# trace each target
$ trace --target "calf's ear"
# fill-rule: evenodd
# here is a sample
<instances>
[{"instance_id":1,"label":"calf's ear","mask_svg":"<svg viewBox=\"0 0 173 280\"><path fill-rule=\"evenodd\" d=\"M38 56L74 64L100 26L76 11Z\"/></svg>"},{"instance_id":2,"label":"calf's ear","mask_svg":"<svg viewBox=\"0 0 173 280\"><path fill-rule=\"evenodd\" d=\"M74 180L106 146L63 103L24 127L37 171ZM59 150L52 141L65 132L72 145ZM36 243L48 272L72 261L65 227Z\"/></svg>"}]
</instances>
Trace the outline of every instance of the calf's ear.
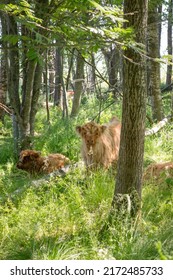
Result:
<instances>
[{"instance_id":1,"label":"calf's ear","mask_svg":"<svg viewBox=\"0 0 173 280\"><path fill-rule=\"evenodd\" d=\"M82 128L81 126L76 126L76 132L80 134L81 134Z\"/></svg>"},{"instance_id":2,"label":"calf's ear","mask_svg":"<svg viewBox=\"0 0 173 280\"><path fill-rule=\"evenodd\" d=\"M41 153L40 151L39 151L35 153L35 158L36 158L40 157Z\"/></svg>"},{"instance_id":3,"label":"calf's ear","mask_svg":"<svg viewBox=\"0 0 173 280\"><path fill-rule=\"evenodd\" d=\"M40 157L41 153L40 151L35 151L29 155L31 159L37 158Z\"/></svg>"},{"instance_id":4,"label":"calf's ear","mask_svg":"<svg viewBox=\"0 0 173 280\"><path fill-rule=\"evenodd\" d=\"M105 125L101 125L101 132L103 133L107 128L107 126Z\"/></svg>"}]
</instances>

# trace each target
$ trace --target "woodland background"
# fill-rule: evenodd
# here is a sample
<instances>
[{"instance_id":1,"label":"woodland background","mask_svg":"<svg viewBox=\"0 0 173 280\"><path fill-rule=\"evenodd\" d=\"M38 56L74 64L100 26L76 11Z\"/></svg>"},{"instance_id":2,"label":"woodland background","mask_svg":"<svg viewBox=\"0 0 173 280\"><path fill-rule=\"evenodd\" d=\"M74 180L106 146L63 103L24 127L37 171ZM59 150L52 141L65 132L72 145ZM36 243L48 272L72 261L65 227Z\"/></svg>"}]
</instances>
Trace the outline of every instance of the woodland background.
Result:
<instances>
[{"instance_id":1,"label":"woodland background","mask_svg":"<svg viewBox=\"0 0 173 280\"><path fill-rule=\"evenodd\" d=\"M171 121L156 134L144 137L145 131L166 117L170 120L173 113L172 74L172 27L173 1L160 1L150 0L147 7L147 1L137 0L126 1L114 0L83 1L39 0L34 1L2 0L0 6L0 120L0 246L0 259L151 259L172 259L173 255L173 199L172 195L173 177L165 173L158 179L152 177L148 182L142 181L143 171L150 163L172 161L173 138ZM80 161L80 141L75 131L75 126L91 120L101 123L107 122L115 114L122 120L123 128L122 145L131 143L131 149L127 150L130 174L122 151L117 171L115 189L115 170L98 171L88 177L82 167L76 168L63 177L41 178L16 169L16 163L20 150L28 148L39 150L44 154L60 152L68 156L73 164ZM131 194L132 184L139 195L142 211L140 219L115 212L110 222L110 209L115 203L116 194L123 193ZM167 53L160 53L164 25L167 35Z\"/></svg>"}]
</instances>

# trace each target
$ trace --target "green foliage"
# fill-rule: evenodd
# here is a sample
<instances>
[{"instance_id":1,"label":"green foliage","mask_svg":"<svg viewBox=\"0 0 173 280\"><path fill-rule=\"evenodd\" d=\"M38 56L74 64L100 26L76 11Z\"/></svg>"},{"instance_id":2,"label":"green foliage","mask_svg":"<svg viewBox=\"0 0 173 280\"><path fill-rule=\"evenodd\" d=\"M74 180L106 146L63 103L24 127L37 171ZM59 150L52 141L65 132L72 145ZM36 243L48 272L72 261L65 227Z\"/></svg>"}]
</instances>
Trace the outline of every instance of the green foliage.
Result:
<instances>
[{"instance_id":1,"label":"green foliage","mask_svg":"<svg viewBox=\"0 0 173 280\"><path fill-rule=\"evenodd\" d=\"M0 164L4 164L9 160L13 160L13 142L11 128L11 121L9 117L7 116L5 116L4 125L1 122L0 125Z\"/></svg>"},{"instance_id":2,"label":"green foliage","mask_svg":"<svg viewBox=\"0 0 173 280\"><path fill-rule=\"evenodd\" d=\"M164 4L165 6L167 3L167 1L163 0L149 0L149 11L151 11L160 5Z\"/></svg>"},{"instance_id":3,"label":"green foliage","mask_svg":"<svg viewBox=\"0 0 173 280\"><path fill-rule=\"evenodd\" d=\"M133 41L131 34L130 29L124 29L123 26L124 19L123 18L122 7L118 0L111 6L105 2L104 7L102 3L94 1L64 1L60 3L54 2L54 8L47 1L44 8L40 2L35 1L35 3L30 4L26 1L17 1L17 4L12 4L0 5L0 9L4 12L14 17L16 21L25 26L30 33L28 31L28 39L26 35L23 41L29 47L39 44L39 47L45 48L56 40L59 45L72 49L73 47L80 49L80 51L86 53L86 51L97 51L102 46L104 46L113 41L120 47L130 40ZM13 36L10 35L3 37L3 40L12 42L14 44L21 40L22 36Z\"/></svg>"},{"instance_id":4,"label":"green foliage","mask_svg":"<svg viewBox=\"0 0 173 280\"><path fill-rule=\"evenodd\" d=\"M31 61L36 61L40 64L42 65L44 64L43 57L38 53L38 49L37 51L36 49L31 47L27 52L26 57Z\"/></svg>"},{"instance_id":5,"label":"green foliage","mask_svg":"<svg viewBox=\"0 0 173 280\"><path fill-rule=\"evenodd\" d=\"M0 5L0 9L7 13L7 14L12 15L16 18L17 21L25 22L28 21L35 22L39 22L40 24L41 20L40 19L34 16L34 12L30 5L27 1L23 0L19 2L21 3L15 4L11 3L3 5L4 4Z\"/></svg>"}]
</instances>

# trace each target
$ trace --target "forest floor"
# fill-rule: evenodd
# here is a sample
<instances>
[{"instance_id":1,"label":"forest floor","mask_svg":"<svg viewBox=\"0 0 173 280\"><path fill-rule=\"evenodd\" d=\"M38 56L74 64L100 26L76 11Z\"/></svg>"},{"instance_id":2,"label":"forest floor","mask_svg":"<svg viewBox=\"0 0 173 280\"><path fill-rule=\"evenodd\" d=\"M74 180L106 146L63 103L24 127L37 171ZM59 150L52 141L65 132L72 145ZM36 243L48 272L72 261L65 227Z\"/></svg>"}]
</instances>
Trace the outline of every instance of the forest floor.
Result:
<instances>
[{"instance_id":1,"label":"forest floor","mask_svg":"<svg viewBox=\"0 0 173 280\"><path fill-rule=\"evenodd\" d=\"M6 116L5 125L1 125L0 140L0 260L20 260L29 259L33 260L40 259L44 260L85 259L132 259L173 259L173 177L164 173L158 178L151 178L143 182L142 197L142 207L141 216L138 221L132 221L129 216L125 217L115 216L115 220L100 237L100 231L107 221L115 186L115 173L111 170L106 171L100 170L87 176L84 168L78 167L74 168L63 177L52 177L47 180L40 181L40 176L32 176L26 172L16 168L16 161L13 151L13 143L10 118ZM71 159L72 164L80 161L80 140L75 131L75 124L86 122L88 111L84 109L80 114L80 118L73 120L62 120L54 108L51 108L50 124L46 124L44 111L38 112L36 128L36 136L34 140L34 149L39 150L44 154L59 152L64 154ZM156 163L168 161L173 161L173 123L167 125L154 135L145 138L144 171L150 163ZM101 122L106 122L116 111L119 118L120 112L116 104L109 111L105 111L101 116ZM95 116L96 108L88 104L90 116Z\"/></svg>"}]
</instances>

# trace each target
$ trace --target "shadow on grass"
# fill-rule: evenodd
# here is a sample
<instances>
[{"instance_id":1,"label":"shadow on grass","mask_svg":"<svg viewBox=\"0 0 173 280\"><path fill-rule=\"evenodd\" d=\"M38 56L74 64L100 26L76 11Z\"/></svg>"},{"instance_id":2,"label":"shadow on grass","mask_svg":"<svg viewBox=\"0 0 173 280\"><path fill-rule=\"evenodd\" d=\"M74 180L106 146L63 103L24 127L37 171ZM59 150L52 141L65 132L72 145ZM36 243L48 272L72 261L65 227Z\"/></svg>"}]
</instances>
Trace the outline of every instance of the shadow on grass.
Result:
<instances>
[{"instance_id":1,"label":"shadow on grass","mask_svg":"<svg viewBox=\"0 0 173 280\"><path fill-rule=\"evenodd\" d=\"M14 203L15 203L19 201L21 197L28 188L32 186L32 182L34 178L29 174L23 170L19 170L16 168L14 163L10 163L1 167L0 172L1 176L0 181L0 201L3 205L9 199Z\"/></svg>"},{"instance_id":2,"label":"shadow on grass","mask_svg":"<svg viewBox=\"0 0 173 280\"><path fill-rule=\"evenodd\" d=\"M4 246L0 248L0 259L3 260L50 260L85 259L96 259L96 251L90 236L89 232L85 229L78 233L78 235L68 234L70 235L63 235L57 234L57 236L43 236L40 238L35 237L34 235L29 237L23 234L15 237L9 238Z\"/></svg>"}]
</instances>

